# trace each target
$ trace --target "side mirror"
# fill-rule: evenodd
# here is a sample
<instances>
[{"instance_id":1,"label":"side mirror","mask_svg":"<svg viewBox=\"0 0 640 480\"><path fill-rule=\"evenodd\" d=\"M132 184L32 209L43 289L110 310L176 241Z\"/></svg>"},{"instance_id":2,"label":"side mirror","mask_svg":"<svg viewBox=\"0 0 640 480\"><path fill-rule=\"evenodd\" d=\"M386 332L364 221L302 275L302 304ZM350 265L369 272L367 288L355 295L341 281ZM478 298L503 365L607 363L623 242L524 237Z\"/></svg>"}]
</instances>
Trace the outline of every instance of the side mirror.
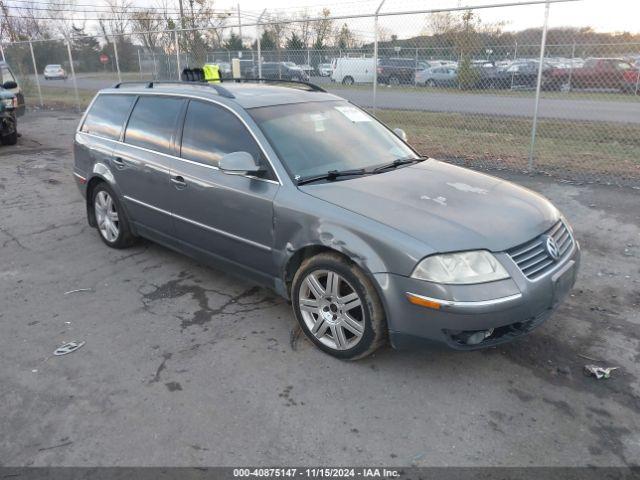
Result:
<instances>
[{"instance_id":1,"label":"side mirror","mask_svg":"<svg viewBox=\"0 0 640 480\"><path fill-rule=\"evenodd\" d=\"M263 168L257 164L255 160L251 154L243 151L234 152L224 155L219 162L219 167L222 172L229 174L244 174L257 173L263 171Z\"/></svg>"},{"instance_id":2,"label":"side mirror","mask_svg":"<svg viewBox=\"0 0 640 480\"><path fill-rule=\"evenodd\" d=\"M407 142L407 136L406 132L402 129L398 128L395 128L393 131L396 136L397 136L405 142Z\"/></svg>"},{"instance_id":3,"label":"side mirror","mask_svg":"<svg viewBox=\"0 0 640 480\"><path fill-rule=\"evenodd\" d=\"M14 81L8 81L3 84L2 83L2 88L7 90L14 89L18 87L17 83Z\"/></svg>"}]
</instances>

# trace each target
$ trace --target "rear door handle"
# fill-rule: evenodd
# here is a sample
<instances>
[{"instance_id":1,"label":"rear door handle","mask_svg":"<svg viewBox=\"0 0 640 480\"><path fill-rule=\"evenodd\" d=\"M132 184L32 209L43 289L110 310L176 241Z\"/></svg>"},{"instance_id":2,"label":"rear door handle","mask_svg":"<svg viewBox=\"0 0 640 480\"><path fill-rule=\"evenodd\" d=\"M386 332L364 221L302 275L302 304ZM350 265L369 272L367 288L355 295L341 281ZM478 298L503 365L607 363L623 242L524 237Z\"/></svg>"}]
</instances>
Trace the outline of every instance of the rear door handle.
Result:
<instances>
[{"instance_id":1,"label":"rear door handle","mask_svg":"<svg viewBox=\"0 0 640 480\"><path fill-rule=\"evenodd\" d=\"M114 157L116 158L113 158L113 164L114 164L116 168L121 169L125 167L125 163L122 158L118 157Z\"/></svg>"},{"instance_id":2,"label":"rear door handle","mask_svg":"<svg viewBox=\"0 0 640 480\"><path fill-rule=\"evenodd\" d=\"M172 175L170 179L172 183L176 186L177 189L182 189L187 187L187 184L183 177L179 175Z\"/></svg>"}]
</instances>

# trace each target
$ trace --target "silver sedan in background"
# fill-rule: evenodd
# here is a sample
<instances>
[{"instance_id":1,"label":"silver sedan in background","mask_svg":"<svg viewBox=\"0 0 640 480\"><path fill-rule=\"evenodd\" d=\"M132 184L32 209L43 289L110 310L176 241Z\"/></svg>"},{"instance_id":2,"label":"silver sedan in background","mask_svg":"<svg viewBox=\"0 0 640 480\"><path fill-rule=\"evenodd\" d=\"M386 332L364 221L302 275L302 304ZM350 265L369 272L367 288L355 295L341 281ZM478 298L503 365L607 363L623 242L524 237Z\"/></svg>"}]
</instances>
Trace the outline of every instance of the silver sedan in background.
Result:
<instances>
[{"instance_id":1,"label":"silver sedan in background","mask_svg":"<svg viewBox=\"0 0 640 480\"><path fill-rule=\"evenodd\" d=\"M46 66L43 73L45 80L55 79L59 79L66 80L68 77L66 70L62 66L58 64L51 64Z\"/></svg>"},{"instance_id":2,"label":"silver sedan in background","mask_svg":"<svg viewBox=\"0 0 640 480\"><path fill-rule=\"evenodd\" d=\"M452 87L457 85L457 68L449 66L441 66L426 69L416 72L416 84L418 85L432 87Z\"/></svg>"}]
</instances>

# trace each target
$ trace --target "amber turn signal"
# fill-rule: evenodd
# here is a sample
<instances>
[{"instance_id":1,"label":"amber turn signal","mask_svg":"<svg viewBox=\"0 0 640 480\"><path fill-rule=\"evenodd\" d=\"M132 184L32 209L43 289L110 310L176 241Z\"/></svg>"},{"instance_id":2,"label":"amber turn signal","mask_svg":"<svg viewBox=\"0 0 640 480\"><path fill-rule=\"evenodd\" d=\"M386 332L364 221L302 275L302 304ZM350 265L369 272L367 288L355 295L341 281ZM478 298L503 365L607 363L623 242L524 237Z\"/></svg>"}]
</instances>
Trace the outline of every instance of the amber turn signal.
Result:
<instances>
[{"instance_id":1,"label":"amber turn signal","mask_svg":"<svg viewBox=\"0 0 640 480\"><path fill-rule=\"evenodd\" d=\"M420 306L428 308L436 309L440 309L442 305L438 302L418 295L407 293L406 296L410 303Z\"/></svg>"}]
</instances>

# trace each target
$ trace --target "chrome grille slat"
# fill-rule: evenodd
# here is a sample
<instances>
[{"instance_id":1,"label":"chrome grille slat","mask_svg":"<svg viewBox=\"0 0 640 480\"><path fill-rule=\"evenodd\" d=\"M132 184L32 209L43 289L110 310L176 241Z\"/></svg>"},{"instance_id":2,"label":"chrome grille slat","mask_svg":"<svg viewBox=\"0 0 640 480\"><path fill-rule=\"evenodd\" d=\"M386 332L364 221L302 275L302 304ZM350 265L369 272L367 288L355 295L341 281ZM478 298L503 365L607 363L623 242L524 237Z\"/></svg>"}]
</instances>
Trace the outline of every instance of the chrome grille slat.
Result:
<instances>
[{"instance_id":1,"label":"chrome grille slat","mask_svg":"<svg viewBox=\"0 0 640 480\"><path fill-rule=\"evenodd\" d=\"M522 250L515 252L510 253L511 257L516 257L525 253L536 247L541 245L541 241L536 241L535 243L526 245Z\"/></svg>"},{"instance_id":2,"label":"chrome grille slat","mask_svg":"<svg viewBox=\"0 0 640 480\"><path fill-rule=\"evenodd\" d=\"M540 250L536 250L532 253L523 258L518 258L516 262L516 263L520 264L529 260L541 254L541 253L545 253L545 250L542 248L538 249Z\"/></svg>"},{"instance_id":3,"label":"chrome grille slat","mask_svg":"<svg viewBox=\"0 0 640 480\"><path fill-rule=\"evenodd\" d=\"M552 259L548 258L546 262L541 265L537 268L526 272L527 276L531 277L532 276L549 266L555 263Z\"/></svg>"},{"instance_id":4,"label":"chrome grille slat","mask_svg":"<svg viewBox=\"0 0 640 480\"><path fill-rule=\"evenodd\" d=\"M561 223L563 222L558 222L547 234L555 237L555 235L564 225Z\"/></svg>"},{"instance_id":5,"label":"chrome grille slat","mask_svg":"<svg viewBox=\"0 0 640 480\"><path fill-rule=\"evenodd\" d=\"M559 221L544 233L533 239L506 251L527 278L531 279L535 279L543 275L567 255L574 244L574 240L568 228L562 221ZM551 236L556 242L560 256L556 262L552 259L546 249L545 242L545 236Z\"/></svg>"},{"instance_id":6,"label":"chrome grille slat","mask_svg":"<svg viewBox=\"0 0 640 480\"><path fill-rule=\"evenodd\" d=\"M537 255L535 258L528 262L518 262L519 267L524 271L529 269L542 262L550 258L546 252L541 252L541 254Z\"/></svg>"}]
</instances>

